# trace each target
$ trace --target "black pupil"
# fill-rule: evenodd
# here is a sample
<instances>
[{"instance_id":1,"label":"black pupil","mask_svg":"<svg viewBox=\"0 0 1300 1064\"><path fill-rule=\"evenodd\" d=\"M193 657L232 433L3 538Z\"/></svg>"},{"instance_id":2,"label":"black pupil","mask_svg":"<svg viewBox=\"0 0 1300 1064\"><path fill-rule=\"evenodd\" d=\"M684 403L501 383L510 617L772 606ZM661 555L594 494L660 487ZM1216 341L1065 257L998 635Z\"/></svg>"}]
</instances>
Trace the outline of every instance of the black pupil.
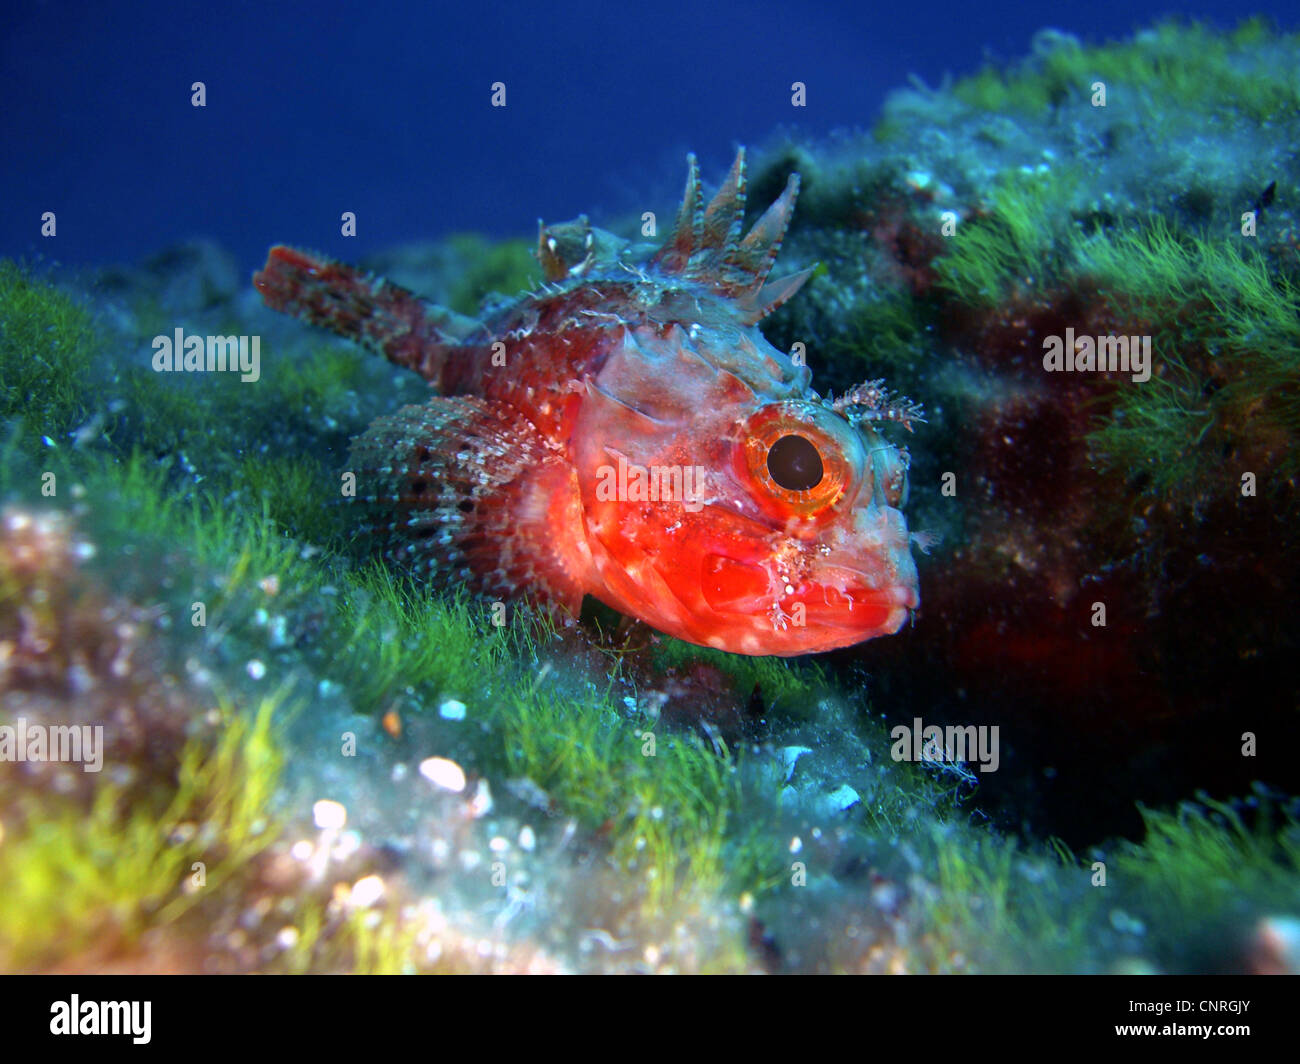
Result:
<instances>
[{"instance_id":1,"label":"black pupil","mask_svg":"<svg viewBox=\"0 0 1300 1064\"><path fill-rule=\"evenodd\" d=\"M789 491L803 491L816 487L822 480L824 471L821 457L815 445L805 437L794 435L786 435L777 440L770 448L767 459L768 472L777 485Z\"/></svg>"}]
</instances>

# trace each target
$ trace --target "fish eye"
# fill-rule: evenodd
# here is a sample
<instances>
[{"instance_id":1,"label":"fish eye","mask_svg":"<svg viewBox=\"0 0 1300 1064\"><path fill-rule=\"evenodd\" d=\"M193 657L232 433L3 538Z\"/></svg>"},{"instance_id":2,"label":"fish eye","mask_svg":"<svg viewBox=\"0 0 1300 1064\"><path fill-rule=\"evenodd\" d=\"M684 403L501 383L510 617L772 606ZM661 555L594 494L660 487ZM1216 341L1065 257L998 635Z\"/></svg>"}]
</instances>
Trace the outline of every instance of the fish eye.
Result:
<instances>
[{"instance_id":1,"label":"fish eye","mask_svg":"<svg viewBox=\"0 0 1300 1064\"><path fill-rule=\"evenodd\" d=\"M792 434L782 436L773 443L767 454L767 470L773 481L779 486L789 491L806 491L815 488L823 479L824 467L821 455L814 443L805 436Z\"/></svg>"},{"instance_id":2,"label":"fish eye","mask_svg":"<svg viewBox=\"0 0 1300 1064\"><path fill-rule=\"evenodd\" d=\"M811 521L832 510L847 495L854 495L862 473L860 443L846 421L810 404L798 402L778 402L757 410L737 428L735 458L737 474L751 487L753 499L775 518L783 520L795 515Z\"/></svg>"}]
</instances>

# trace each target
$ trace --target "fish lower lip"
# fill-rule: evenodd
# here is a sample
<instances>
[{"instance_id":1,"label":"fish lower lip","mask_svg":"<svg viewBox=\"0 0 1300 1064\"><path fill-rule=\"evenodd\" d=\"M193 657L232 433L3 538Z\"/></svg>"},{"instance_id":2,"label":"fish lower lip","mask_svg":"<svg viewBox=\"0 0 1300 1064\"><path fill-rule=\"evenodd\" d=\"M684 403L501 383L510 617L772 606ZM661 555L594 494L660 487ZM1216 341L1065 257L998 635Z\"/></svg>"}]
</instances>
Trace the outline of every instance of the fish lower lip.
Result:
<instances>
[{"instance_id":1,"label":"fish lower lip","mask_svg":"<svg viewBox=\"0 0 1300 1064\"><path fill-rule=\"evenodd\" d=\"M915 590L901 585L891 585L883 588L847 587L842 590L813 584L807 591L793 596L793 601L803 603L808 624L823 624L831 627L860 629L878 629L890 626L890 618L898 615L899 607L914 608L918 600Z\"/></svg>"},{"instance_id":2,"label":"fish lower lip","mask_svg":"<svg viewBox=\"0 0 1300 1064\"><path fill-rule=\"evenodd\" d=\"M879 587L854 584L841 588L807 580L791 594L780 596L779 603L784 612L809 625L867 630L888 627L892 618L898 616L900 607L913 608L919 603L915 588L902 585ZM702 588L705 599L717 611L750 614L768 609L773 603L772 579L762 567L711 554L705 561Z\"/></svg>"}]
</instances>

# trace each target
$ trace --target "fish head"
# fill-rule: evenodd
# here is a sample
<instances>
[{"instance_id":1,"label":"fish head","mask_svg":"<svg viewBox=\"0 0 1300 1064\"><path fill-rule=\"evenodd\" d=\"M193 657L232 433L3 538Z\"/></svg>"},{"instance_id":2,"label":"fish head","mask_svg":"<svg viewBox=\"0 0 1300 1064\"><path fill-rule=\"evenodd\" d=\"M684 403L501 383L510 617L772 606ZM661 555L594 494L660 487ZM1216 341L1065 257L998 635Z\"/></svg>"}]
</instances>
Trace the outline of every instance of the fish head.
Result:
<instances>
[{"instance_id":1,"label":"fish head","mask_svg":"<svg viewBox=\"0 0 1300 1064\"><path fill-rule=\"evenodd\" d=\"M592 594L616 608L686 641L744 654L788 656L829 650L897 631L919 603L918 580L902 508L907 496L907 456L867 421L853 419L809 390L807 370L774 349L756 331L675 327L632 334L589 387L573 435L586 537L596 573Z\"/></svg>"}]
</instances>

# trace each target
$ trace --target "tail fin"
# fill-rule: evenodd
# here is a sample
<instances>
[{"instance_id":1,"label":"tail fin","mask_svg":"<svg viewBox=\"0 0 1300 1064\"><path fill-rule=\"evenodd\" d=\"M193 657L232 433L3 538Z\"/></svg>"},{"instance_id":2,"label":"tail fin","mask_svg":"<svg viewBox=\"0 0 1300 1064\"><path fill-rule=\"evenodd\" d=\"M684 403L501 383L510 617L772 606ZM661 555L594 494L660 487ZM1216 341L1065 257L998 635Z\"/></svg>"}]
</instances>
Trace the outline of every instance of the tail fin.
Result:
<instances>
[{"instance_id":1,"label":"tail fin","mask_svg":"<svg viewBox=\"0 0 1300 1064\"><path fill-rule=\"evenodd\" d=\"M269 307L326 328L375 350L397 365L414 370L436 385L450 354L474 323L424 300L400 286L322 257L280 245L271 249L265 267L254 275L253 282Z\"/></svg>"}]
</instances>

